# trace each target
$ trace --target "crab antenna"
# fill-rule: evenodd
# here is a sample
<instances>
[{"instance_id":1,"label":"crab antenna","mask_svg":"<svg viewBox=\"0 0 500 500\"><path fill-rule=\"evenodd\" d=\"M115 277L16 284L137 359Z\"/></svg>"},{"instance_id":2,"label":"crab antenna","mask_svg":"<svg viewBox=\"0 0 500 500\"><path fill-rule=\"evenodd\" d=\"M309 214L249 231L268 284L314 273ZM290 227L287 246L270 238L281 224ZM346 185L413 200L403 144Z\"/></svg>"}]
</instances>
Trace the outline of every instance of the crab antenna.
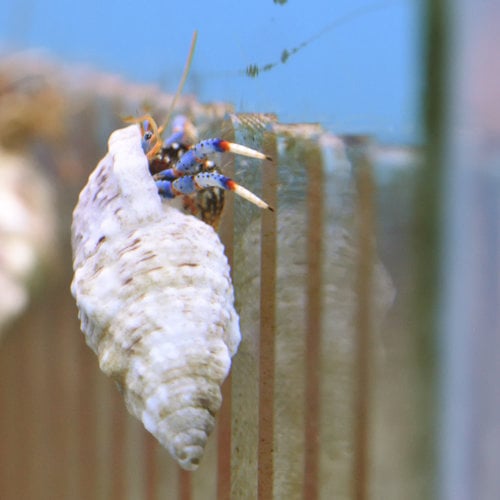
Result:
<instances>
[{"instance_id":1,"label":"crab antenna","mask_svg":"<svg viewBox=\"0 0 500 500\"><path fill-rule=\"evenodd\" d=\"M142 144L144 151L149 159L155 156L161 148L162 144L161 136L159 132L155 121L149 113L147 113L139 117L129 116L123 117L122 120L126 123L139 124L141 131L143 135L142 140ZM150 146L146 141L145 143L144 134L148 128L150 129L156 139L156 142L154 146Z\"/></svg>"},{"instance_id":2,"label":"crab antenna","mask_svg":"<svg viewBox=\"0 0 500 500\"><path fill-rule=\"evenodd\" d=\"M181 79L178 86L176 93L170 106L165 120L162 125L158 129L160 135L165 129L167 127L174 109L177 101L179 97L183 90L187 77L189 73L192 61L194 54L196 44L198 32L195 30L192 37L191 44L188 56Z\"/></svg>"}]
</instances>

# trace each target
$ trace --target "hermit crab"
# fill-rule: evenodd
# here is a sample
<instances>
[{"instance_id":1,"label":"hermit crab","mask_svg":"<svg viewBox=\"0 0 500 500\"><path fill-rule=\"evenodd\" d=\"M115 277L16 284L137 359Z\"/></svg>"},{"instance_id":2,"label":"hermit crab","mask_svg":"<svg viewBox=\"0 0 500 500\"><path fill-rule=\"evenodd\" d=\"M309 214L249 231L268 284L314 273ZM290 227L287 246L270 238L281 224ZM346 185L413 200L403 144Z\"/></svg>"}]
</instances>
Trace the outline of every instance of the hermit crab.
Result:
<instances>
[{"instance_id":1,"label":"hermit crab","mask_svg":"<svg viewBox=\"0 0 500 500\"><path fill-rule=\"evenodd\" d=\"M229 152L235 154L263 160L271 160L271 158L258 151L242 145L229 142L219 138L209 138L191 145L194 129L192 123L183 115L177 116L173 122L171 135L163 142L161 138L163 127L159 128L150 115L145 115L139 119L142 132L142 147L149 160L150 169L161 197L167 200L182 196L184 208L193 214L198 215L205 222L217 228L224 201L224 191L232 191L260 208L274 210L271 206L247 189L221 173L214 162L208 159L212 154Z\"/></svg>"},{"instance_id":2,"label":"hermit crab","mask_svg":"<svg viewBox=\"0 0 500 500\"><path fill-rule=\"evenodd\" d=\"M161 131L149 115L135 124L113 132L110 137L108 154L99 162L82 191L73 214L72 237L74 277L71 288L78 306L82 329L87 343L98 355L100 368L117 382L128 408L160 442L184 469L195 470L199 465L207 439L214 426L216 413L222 402L220 387L228 373L241 337L229 267L222 243L214 229L221 209L220 196L213 190L232 191L261 208L272 209L267 203L220 172L208 158L211 153L226 151L261 159L268 157L252 149L218 139L210 139L189 145L189 122L182 117L174 120L172 135L165 141L161 141ZM182 198L189 213L185 213L174 206L173 198ZM209 192L208 202L196 198ZM191 214L201 212L201 220Z\"/></svg>"}]
</instances>

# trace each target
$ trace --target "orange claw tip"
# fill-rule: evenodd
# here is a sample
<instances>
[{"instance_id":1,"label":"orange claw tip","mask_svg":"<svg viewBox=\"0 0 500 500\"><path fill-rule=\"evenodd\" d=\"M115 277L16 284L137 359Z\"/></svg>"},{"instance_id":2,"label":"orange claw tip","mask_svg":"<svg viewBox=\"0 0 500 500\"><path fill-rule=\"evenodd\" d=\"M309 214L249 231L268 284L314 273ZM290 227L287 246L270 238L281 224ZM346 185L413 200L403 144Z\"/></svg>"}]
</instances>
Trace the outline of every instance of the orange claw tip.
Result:
<instances>
[{"instance_id":1,"label":"orange claw tip","mask_svg":"<svg viewBox=\"0 0 500 500\"><path fill-rule=\"evenodd\" d=\"M223 140L222 139L219 143L219 146L221 150L225 152L230 151L231 151L231 143L227 141Z\"/></svg>"}]
</instances>

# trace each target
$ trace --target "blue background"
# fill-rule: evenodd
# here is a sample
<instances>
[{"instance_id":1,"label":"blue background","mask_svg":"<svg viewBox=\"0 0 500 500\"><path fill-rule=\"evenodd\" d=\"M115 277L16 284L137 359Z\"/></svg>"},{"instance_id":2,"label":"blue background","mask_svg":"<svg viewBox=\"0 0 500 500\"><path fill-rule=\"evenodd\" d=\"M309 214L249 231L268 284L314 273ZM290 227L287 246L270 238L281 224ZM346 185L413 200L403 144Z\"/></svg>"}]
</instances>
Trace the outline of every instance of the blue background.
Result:
<instances>
[{"instance_id":1,"label":"blue background","mask_svg":"<svg viewBox=\"0 0 500 500\"><path fill-rule=\"evenodd\" d=\"M327 0L289 1L282 5L269 0L247 1L195 1L174 2L151 0L146 2L90 0L69 2L58 0L18 0L0 5L0 46L9 51L30 48L43 48L63 61L88 63L107 72L117 73L135 81L161 84L166 91L175 92L188 51L193 31L199 30L198 45L185 93L195 92L201 102L226 101L233 103L238 111L261 112L276 112L282 122L320 122L331 131L339 133L372 133L385 142L419 143L421 139L420 102L422 92L420 36L420 8L417 0ZM289 50L312 38L311 42L285 63L253 79L241 74L249 64L262 65L279 61L284 48Z\"/></svg>"}]
</instances>

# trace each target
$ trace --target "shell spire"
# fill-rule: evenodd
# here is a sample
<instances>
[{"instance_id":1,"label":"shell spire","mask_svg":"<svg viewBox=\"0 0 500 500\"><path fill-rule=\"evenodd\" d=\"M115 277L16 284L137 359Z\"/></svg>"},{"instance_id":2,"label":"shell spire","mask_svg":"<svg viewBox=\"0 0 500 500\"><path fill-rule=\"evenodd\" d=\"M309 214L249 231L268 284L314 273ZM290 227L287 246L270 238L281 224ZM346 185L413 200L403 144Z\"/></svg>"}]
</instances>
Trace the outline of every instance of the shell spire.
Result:
<instances>
[{"instance_id":1,"label":"shell spire","mask_svg":"<svg viewBox=\"0 0 500 500\"><path fill-rule=\"evenodd\" d=\"M148 161L141 147L141 135L137 125L114 131L109 140L109 151L90 176L73 213L72 237L74 277L71 288L79 309L82 330L88 344L98 356L101 369L116 381L122 390L127 407L161 443L185 470L195 470L199 465L207 439L214 427L216 414L222 402L220 387L228 373L240 340L239 319L234 307L234 296L229 267L221 242L212 227L160 200L155 183L148 170Z\"/></svg>"}]
</instances>

